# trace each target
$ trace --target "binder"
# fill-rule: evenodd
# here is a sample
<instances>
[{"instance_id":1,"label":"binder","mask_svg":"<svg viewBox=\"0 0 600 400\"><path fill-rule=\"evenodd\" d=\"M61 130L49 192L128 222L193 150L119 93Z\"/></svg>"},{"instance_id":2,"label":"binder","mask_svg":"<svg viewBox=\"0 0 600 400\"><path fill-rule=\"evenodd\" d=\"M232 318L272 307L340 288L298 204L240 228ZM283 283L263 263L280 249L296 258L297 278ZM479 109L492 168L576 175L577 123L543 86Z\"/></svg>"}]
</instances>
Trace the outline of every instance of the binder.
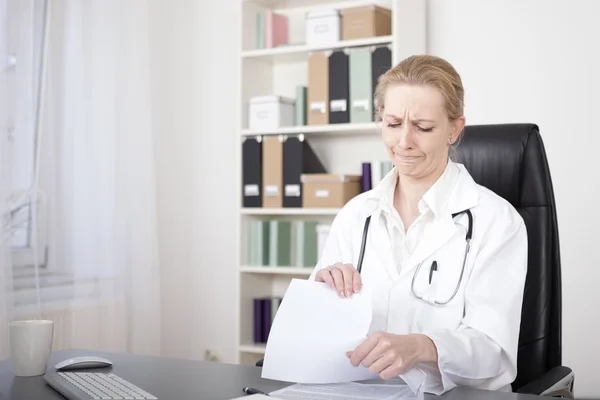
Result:
<instances>
[{"instance_id":1,"label":"binder","mask_svg":"<svg viewBox=\"0 0 600 400\"><path fill-rule=\"evenodd\" d=\"M371 55L372 86L373 96L373 103L374 101L374 96L378 81L379 77L387 72L391 68L392 58L391 49L387 46L379 46L374 49Z\"/></svg>"},{"instance_id":2,"label":"binder","mask_svg":"<svg viewBox=\"0 0 600 400\"><path fill-rule=\"evenodd\" d=\"M243 139L242 146L242 164L243 168L242 175L242 185L243 207L262 207L262 156L262 137L259 136L255 137L247 137Z\"/></svg>"},{"instance_id":3,"label":"binder","mask_svg":"<svg viewBox=\"0 0 600 400\"><path fill-rule=\"evenodd\" d=\"M321 125L328 124L329 118L329 76L328 69L329 59L327 53L323 52L312 53L308 57L308 88L307 92L308 102L308 106L307 115L308 125Z\"/></svg>"},{"instance_id":4,"label":"binder","mask_svg":"<svg viewBox=\"0 0 600 400\"><path fill-rule=\"evenodd\" d=\"M349 57L343 49L338 51L333 51L329 57L328 67L329 93L329 124L342 123L349 123L349 110L348 106L349 98Z\"/></svg>"},{"instance_id":5,"label":"binder","mask_svg":"<svg viewBox=\"0 0 600 400\"><path fill-rule=\"evenodd\" d=\"M318 221L307 221L301 220L295 222L295 267L314 267L318 261L318 242L317 229Z\"/></svg>"},{"instance_id":6,"label":"binder","mask_svg":"<svg viewBox=\"0 0 600 400\"><path fill-rule=\"evenodd\" d=\"M350 74L350 122L355 123L363 123L373 121L373 109L372 105L373 99L373 91L371 77L371 53L369 49L365 47L352 49L349 56Z\"/></svg>"},{"instance_id":7,"label":"binder","mask_svg":"<svg viewBox=\"0 0 600 400\"><path fill-rule=\"evenodd\" d=\"M264 208L278 208L282 207L283 164L283 136L265 136L262 140L263 144L262 170L262 181L263 185L262 198L262 203Z\"/></svg>"},{"instance_id":8,"label":"binder","mask_svg":"<svg viewBox=\"0 0 600 400\"><path fill-rule=\"evenodd\" d=\"M306 116L307 90L306 86L301 85L296 87L295 112L295 118L294 120L295 126L302 126L306 125Z\"/></svg>"},{"instance_id":9,"label":"binder","mask_svg":"<svg viewBox=\"0 0 600 400\"><path fill-rule=\"evenodd\" d=\"M283 207L303 207L302 196L302 190L301 175L305 173L325 173L325 168L311 146L305 139L303 134L284 137L283 148Z\"/></svg>"},{"instance_id":10,"label":"binder","mask_svg":"<svg viewBox=\"0 0 600 400\"><path fill-rule=\"evenodd\" d=\"M287 266L291 265L292 259L291 260L292 230L292 222L283 220L270 220L269 236L269 266Z\"/></svg>"}]
</instances>

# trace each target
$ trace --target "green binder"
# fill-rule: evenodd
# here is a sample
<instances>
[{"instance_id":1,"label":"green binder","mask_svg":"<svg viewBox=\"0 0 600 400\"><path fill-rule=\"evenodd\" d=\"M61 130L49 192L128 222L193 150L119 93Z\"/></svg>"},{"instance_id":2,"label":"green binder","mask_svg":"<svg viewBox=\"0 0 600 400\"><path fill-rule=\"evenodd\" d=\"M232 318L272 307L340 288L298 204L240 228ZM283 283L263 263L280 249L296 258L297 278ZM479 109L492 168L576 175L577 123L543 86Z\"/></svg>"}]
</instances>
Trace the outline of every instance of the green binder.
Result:
<instances>
[{"instance_id":1,"label":"green binder","mask_svg":"<svg viewBox=\"0 0 600 400\"><path fill-rule=\"evenodd\" d=\"M295 111L295 122L294 120L296 126L302 126L306 125L306 113L307 91L307 86L297 86L296 90Z\"/></svg>"},{"instance_id":2,"label":"green binder","mask_svg":"<svg viewBox=\"0 0 600 400\"><path fill-rule=\"evenodd\" d=\"M291 265L291 221L275 220L270 221L269 234L269 266L287 266Z\"/></svg>"},{"instance_id":3,"label":"green binder","mask_svg":"<svg viewBox=\"0 0 600 400\"><path fill-rule=\"evenodd\" d=\"M269 249L269 232L270 224L268 220L262 221L254 220L256 221L250 221L248 227L248 239L247 264L253 266L264 266L268 265Z\"/></svg>"},{"instance_id":4,"label":"green binder","mask_svg":"<svg viewBox=\"0 0 600 400\"><path fill-rule=\"evenodd\" d=\"M371 61L371 51L367 48L355 48L350 51L349 59L350 77L350 123L364 123L373 121L373 109Z\"/></svg>"},{"instance_id":5,"label":"green binder","mask_svg":"<svg viewBox=\"0 0 600 400\"><path fill-rule=\"evenodd\" d=\"M295 266L300 267L314 267L317 263L318 242L317 233L317 221L297 221L295 228Z\"/></svg>"},{"instance_id":6,"label":"green binder","mask_svg":"<svg viewBox=\"0 0 600 400\"><path fill-rule=\"evenodd\" d=\"M256 15L256 49L263 49L265 46L265 18L263 13L259 11Z\"/></svg>"}]
</instances>

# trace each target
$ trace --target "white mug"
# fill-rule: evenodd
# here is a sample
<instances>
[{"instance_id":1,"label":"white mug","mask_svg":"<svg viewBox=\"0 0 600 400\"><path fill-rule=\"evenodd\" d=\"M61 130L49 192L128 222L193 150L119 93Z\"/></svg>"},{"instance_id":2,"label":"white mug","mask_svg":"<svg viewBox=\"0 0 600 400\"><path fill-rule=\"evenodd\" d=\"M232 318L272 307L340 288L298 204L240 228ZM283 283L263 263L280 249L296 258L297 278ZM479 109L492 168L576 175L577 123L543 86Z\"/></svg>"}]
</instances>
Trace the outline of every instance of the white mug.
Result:
<instances>
[{"instance_id":1,"label":"white mug","mask_svg":"<svg viewBox=\"0 0 600 400\"><path fill-rule=\"evenodd\" d=\"M11 359L14 375L23 377L43 375L46 371L47 366L50 358L54 331L54 325L53 321L47 320L27 320L25 321L15 321L9 323L10 349Z\"/></svg>"}]
</instances>

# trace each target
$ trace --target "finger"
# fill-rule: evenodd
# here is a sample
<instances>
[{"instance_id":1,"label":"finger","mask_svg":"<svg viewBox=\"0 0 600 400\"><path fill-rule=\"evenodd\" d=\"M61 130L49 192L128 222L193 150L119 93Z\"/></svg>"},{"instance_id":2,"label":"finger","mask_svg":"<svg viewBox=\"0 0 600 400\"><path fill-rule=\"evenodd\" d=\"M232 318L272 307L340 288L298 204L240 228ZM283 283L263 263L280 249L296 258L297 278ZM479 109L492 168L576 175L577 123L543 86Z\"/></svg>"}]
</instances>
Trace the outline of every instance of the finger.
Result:
<instances>
[{"instance_id":1,"label":"finger","mask_svg":"<svg viewBox=\"0 0 600 400\"><path fill-rule=\"evenodd\" d=\"M372 350L377 345L379 336L378 334L372 334L362 343L354 349L350 358L350 363L356 367L361 364L363 360Z\"/></svg>"},{"instance_id":2,"label":"finger","mask_svg":"<svg viewBox=\"0 0 600 400\"><path fill-rule=\"evenodd\" d=\"M381 376L382 372L387 369L394 364L395 358L393 354L389 352L387 352L373 362L368 368L372 372ZM394 371L388 371L389 373Z\"/></svg>"},{"instance_id":3,"label":"finger","mask_svg":"<svg viewBox=\"0 0 600 400\"><path fill-rule=\"evenodd\" d=\"M353 287L353 282L355 274L354 273L356 270L353 266L348 264L344 264L341 269L343 274L344 280L344 288L346 296L350 297L353 293L354 292Z\"/></svg>"},{"instance_id":4,"label":"finger","mask_svg":"<svg viewBox=\"0 0 600 400\"><path fill-rule=\"evenodd\" d=\"M344 280L343 275L339 268L335 267L330 271L330 272L334 282L336 290L338 291L339 295L343 297L344 295Z\"/></svg>"},{"instance_id":5,"label":"finger","mask_svg":"<svg viewBox=\"0 0 600 400\"><path fill-rule=\"evenodd\" d=\"M324 282L330 286L330 287L334 288L334 281L329 270L330 269L323 269L318 272L315 279L318 282Z\"/></svg>"},{"instance_id":6,"label":"finger","mask_svg":"<svg viewBox=\"0 0 600 400\"><path fill-rule=\"evenodd\" d=\"M407 371L406 370L408 365L405 364L402 359L398 359L392 363L386 368L381 371L379 375L381 379L391 379Z\"/></svg>"},{"instance_id":7,"label":"finger","mask_svg":"<svg viewBox=\"0 0 600 400\"><path fill-rule=\"evenodd\" d=\"M387 358L392 358L392 363L397 353L394 350L384 338L380 338L377 344L362 360L361 364L367 368L369 368L376 362L383 357Z\"/></svg>"}]
</instances>

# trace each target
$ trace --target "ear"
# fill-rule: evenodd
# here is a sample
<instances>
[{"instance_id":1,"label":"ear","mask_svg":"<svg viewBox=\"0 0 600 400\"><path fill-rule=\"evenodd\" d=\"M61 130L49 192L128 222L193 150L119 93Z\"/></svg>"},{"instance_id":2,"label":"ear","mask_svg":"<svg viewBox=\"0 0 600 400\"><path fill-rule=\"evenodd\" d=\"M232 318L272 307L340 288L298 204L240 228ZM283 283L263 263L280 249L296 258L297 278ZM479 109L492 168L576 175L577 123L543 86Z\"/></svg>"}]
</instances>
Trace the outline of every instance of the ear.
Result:
<instances>
[{"instance_id":1,"label":"ear","mask_svg":"<svg viewBox=\"0 0 600 400\"><path fill-rule=\"evenodd\" d=\"M465 116L462 116L453 121L453 129L452 134L450 138L450 142L454 144L455 143L456 143L463 132L464 128L466 124L466 120Z\"/></svg>"}]
</instances>

